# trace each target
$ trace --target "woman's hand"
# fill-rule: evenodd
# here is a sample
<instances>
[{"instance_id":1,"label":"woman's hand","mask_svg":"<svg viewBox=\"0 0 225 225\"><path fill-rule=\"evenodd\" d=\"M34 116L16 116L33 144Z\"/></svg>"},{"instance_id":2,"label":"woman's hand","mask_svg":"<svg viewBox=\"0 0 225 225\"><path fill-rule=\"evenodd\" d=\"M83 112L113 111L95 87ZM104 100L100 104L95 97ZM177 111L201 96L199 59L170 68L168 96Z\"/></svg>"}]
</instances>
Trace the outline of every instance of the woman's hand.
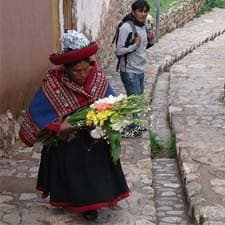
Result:
<instances>
[{"instance_id":1,"label":"woman's hand","mask_svg":"<svg viewBox=\"0 0 225 225\"><path fill-rule=\"evenodd\" d=\"M59 128L59 133L68 133L74 130L76 128L69 123L67 117L61 124Z\"/></svg>"},{"instance_id":2,"label":"woman's hand","mask_svg":"<svg viewBox=\"0 0 225 225\"><path fill-rule=\"evenodd\" d=\"M65 119L64 119L59 128L58 135L61 139L65 140L69 138L70 137L70 133L71 134L77 130L77 127L72 125L68 122L68 118L67 118Z\"/></svg>"}]
</instances>

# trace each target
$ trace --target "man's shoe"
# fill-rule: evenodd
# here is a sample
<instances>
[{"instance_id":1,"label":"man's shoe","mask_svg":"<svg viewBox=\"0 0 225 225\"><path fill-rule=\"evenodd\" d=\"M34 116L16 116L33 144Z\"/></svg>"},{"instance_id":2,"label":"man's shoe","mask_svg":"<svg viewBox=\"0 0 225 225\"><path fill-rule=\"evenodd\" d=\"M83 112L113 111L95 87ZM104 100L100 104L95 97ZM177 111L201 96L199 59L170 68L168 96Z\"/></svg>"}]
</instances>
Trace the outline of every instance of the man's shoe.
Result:
<instances>
[{"instance_id":1,"label":"man's shoe","mask_svg":"<svg viewBox=\"0 0 225 225\"><path fill-rule=\"evenodd\" d=\"M131 124L127 126L122 134L122 137L128 138L131 137L140 137L142 134L142 132L147 130L146 128L138 126L139 125L133 124Z\"/></svg>"},{"instance_id":2,"label":"man's shoe","mask_svg":"<svg viewBox=\"0 0 225 225\"><path fill-rule=\"evenodd\" d=\"M142 135L142 131L140 130L134 130L133 133L133 137L140 137Z\"/></svg>"},{"instance_id":3,"label":"man's shoe","mask_svg":"<svg viewBox=\"0 0 225 225\"><path fill-rule=\"evenodd\" d=\"M147 129L147 128L139 126L138 125L138 130L143 132L148 130Z\"/></svg>"}]
</instances>

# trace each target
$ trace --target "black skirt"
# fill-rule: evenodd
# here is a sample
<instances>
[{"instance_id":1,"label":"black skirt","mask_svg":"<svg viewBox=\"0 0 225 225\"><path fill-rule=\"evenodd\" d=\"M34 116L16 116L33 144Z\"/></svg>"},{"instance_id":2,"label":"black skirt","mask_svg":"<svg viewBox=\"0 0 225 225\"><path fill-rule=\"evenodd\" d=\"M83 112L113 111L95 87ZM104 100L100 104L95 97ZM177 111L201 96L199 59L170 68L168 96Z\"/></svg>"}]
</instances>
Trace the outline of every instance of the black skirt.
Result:
<instances>
[{"instance_id":1,"label":"black skirt","mask_svg":"<svg viewBox=\"0 0 225 225\"><path fill-rule=\"evenodd\" d=\"M75 212L80 212L90 210L94 210L99 208L113 206L120 200L129 196L129 192L119 159L115 165L112 161L110 153L110 145L104 140L95 143L87 131L82 131L76 138L69 142L61 142L56 145L44 146L42 152L37 183L37 189L43 191L43 197L50 195L50 205L61 207L70 207Z\"/></svg>"}]
</instances>

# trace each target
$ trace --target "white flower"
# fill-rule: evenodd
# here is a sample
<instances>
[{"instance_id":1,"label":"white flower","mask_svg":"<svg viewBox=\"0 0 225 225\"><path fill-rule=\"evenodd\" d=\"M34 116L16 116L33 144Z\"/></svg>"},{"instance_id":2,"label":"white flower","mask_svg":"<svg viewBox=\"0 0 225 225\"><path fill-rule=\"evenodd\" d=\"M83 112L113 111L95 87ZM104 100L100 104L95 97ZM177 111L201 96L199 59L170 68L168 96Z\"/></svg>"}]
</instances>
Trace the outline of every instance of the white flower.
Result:
<instances>
[{"instance_id":1,"label":"white flower","mask_svg":"<svg viewBox=\"0 0 225 225\"><path fill-rule=\"evenodd\" d=\"M125 98L127 98L127 96L123 94L118 95L120 96L115 97L110 101L114 102L111 104L113 104L120 101ZM110 97L110 96L109 95L109 97Z\"/></svg>"},{"instance_id":2,"label":"white flower","mask_svg":"<svg viewBox=\"0 0 225 225\"><path fill-rule=\"evenodd\" d=\"M98 139L99 139L105 136L105 134L101 127L96 127L95 129L91 130L91 132L90 133L93 138Z\"/></svg>"},{"instance_id":3,"label":"white flower","mask_svg":"<svg viewBox=\"0 0 225 225\"><path fill-rule=\"evenodd\" d=\"M116 131L119 131L121 133L123 130L130 122L126 120L122 120L124 121L118 121L112 124L111 123L111 128Z\"/></svg>"},{"instance_id":4,"label":"white flower","mask_svg":"<svg viewBox=\"0 0 225 225\"><path fill-rule=\"evenodd\" d=\"M154 27L155 21L153 17L149 14L148 15L146 19L145 25L146 25L147 30L152 30Z\"/></svg>"},{"instance_id":5,"label":"white flower","mask_svg":"<svg viewBox=\"0 0 225 225\"><path fill-rule=\"evenodd\" d=\"M120 95L116 97L111 95L110 95L107 97L99 99L96 101L94 102L97 104L102 104L106 103L108 104L112 104L112 105L120 101L125 98L127 98L127 96L123 94L120 94ZM94 109L95 107L93 103L92 105L89 106Z\"/></svg>"}]
</instances>

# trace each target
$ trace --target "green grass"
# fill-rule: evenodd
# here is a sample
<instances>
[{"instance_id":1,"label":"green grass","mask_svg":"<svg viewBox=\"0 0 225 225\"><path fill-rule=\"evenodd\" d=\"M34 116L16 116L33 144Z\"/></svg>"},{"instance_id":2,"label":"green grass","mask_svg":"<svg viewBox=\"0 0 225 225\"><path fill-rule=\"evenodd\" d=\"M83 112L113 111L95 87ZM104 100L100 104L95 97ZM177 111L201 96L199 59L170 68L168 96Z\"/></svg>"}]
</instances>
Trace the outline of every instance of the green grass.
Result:
<instances>
[{"instance_id":1,"label":"green grass","mask_svg":"<svg viewBox=\"0 0 225 225\"><path fill-rule=\"evenodd\" d=\"M220 96L218 99L219 102L225 105L225 94L224 96Z\"/></svg>"},{"instance_id":2,"label":"green grass","mask_svg":"<svg viewBox=\"0 0 225 225\"><path fill-rule=\"evenodd\" d=\"M162 140L157 136L154 132L150 131L150 138L151 152L152 158L154 158L158 155L163 152L164 148Z\"/></svg>"},{"instance_id":3,"label":"green grass","mask_svg":"<svg viewBox=\"0 0 225 225\"><path fill-rule=\"evenodd\" d=\"M176 138L174 133L173 132L167 144L168 157L171 158L176 158Z\"/></svg>"},{"instance_id":4,"label":"green grass","mask_svg":"<svg viewBox=\"0 0 225 225\"><path fill-rule=\"evenodd\" d=\"M176 158L176 140L175 135L173 132L170 138L167 143L163 143L163 139L162 141L157 134L152 131L150 131L150 140L151 154L152 158L158 158L165 157L172 158Z\"/></svg>"},{"instance_id":5,"label":"green grass","mask_svg":"<svg viewBox=\"0 0 225 225\"><path fill-rule=\"evenodd\" d=\"M197 15L198 16L199 16L204 13L210 11L214 8L216 7L219 8L225 8L225 0L206 0L202 8L198 10ZM167 13L170 8L178 6L184 1L182 0L160 0L160 15ZM147 0L150 5L150 13L155 19L156 13L156 8L157 0Z\"/></svg>"},{"instance_id":6,"label":"green grass","mask_svg":"<svg viewBox=\"0 0 225 225\"><path fill-rule=\"evenodd\" d=\"M212 9L217 7L218 8L225 8L225 0L206 0L204 4L197 12L196 17L198 17L205 13L206 12L211 11Z\"/></svg>"},{"instance_id":7,"label":"green grass","mask_svg":"<svg viewBox=\"0 0 225 225\"><path fill-rule=\"evenodd\" d=\"M166 13L170 8L180 5L182 2L182 0L160 0L160 15L162 15ZM147 0L150 5L150 13L155 19L156 13L156 8L157 0Z\"/></svg>"}]
</instances>

